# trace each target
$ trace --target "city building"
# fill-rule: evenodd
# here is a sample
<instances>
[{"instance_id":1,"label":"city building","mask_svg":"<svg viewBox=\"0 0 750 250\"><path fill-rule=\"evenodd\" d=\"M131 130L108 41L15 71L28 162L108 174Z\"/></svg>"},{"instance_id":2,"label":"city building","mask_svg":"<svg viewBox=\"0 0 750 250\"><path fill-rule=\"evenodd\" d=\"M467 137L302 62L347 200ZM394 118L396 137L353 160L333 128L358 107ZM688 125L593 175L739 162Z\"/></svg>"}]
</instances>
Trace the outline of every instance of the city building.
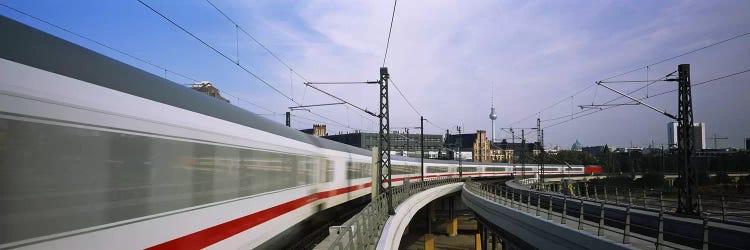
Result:
<instances>
[{"instance_id":1,"label":"city building","mask_svg":"<svg viewBox=\"0 0 750 250\"><path fill-rule=\"evenodd\" d=\"M706 149L705 123L701 122L702 123L693 123L693 145L694 145L693 149L694 151ZM678 126L677 122L668 122L668 143L671 148L677 148L678 132Z\"/></svg>"},{"instance_id":2,"label":"city building","mask_svg":"<svg viewBox=\"0 0 750 250\"><path fill-rule=\"evenodd\" d=\"M750 138L745 138L745 148L746 150L750 150Z\"/></svg>"},{"instance_id":3,"label":"city building","mask_svg":"<svg viewBox=\"0 0 750 250\"><path fill-rule=\"evenodd\" d=\"M494 148L495 147L491 148L491 162L497 162L508 163L513 161L513 158L514 150L510 149L504 149Z\"/></svg>"},{"instance_id":4,"label":"city building","mask_svg":"<svg viewBox=\"0 0 750 250\"><path fill-rule=\"evenodd\" d=\"M622 147L624 148L616 148L613 152L617 153L621 153L638 152L642 152L644 149L640 147L627 147L629 148Z\"/></svg>"},{"instance_id":5,"label":"city building","mask_svg":"<svg viewBox=\"0 0 750 250\"><path fill-rule=\"evenodd\" d=\"M307 129L299 130L302 132L313 135L321 137L327 136L326 125L318 124L313 124L313 128L311 129Z\"/></svg>"},{"instance_id":6,"label":"city building","mask_svg":"<svg viewBox=\"0 0 750 250\"><path fill-rule=\"evenodd\" d=\"M396 131L390 132L391 154L408 156L413 157L420 157L421 152L420 141L420 134L407 134ZM374 147L379 146L379 133L356 132L350 133L322 136L324 138L365 149L370 150ZM425 158L437 159L440 151L443 145L443 136L438 134L424 134L425 151Z\"/></svg>"},{"instance_id":7,"label":"city building","mask_svg":"<svg viewBox=\"0 0 750 250\"><path fill-rule=\"evenodd\" d=\"M665 151L660 148L652 147L646 147L648 148L643 148L641 152L647 155L647 154L662 153Z\"/></svg>"},{"instance_id":8,"label":"city building","mask_svg":"<svg viewBox=\"0 0 750 250\"><path fill-rule=\"evenodd\" d=\"M545 154L555 156L560 150L558 146L555 146L551 148L545 148Z\"/></svg>"},{"instance_id":9,"label":"city building","mask_svg":"<svg viewBox=\"0 0 750 250\"><path fill-rule=\"evenodd\" d=\"M451 135L450 134L446 135L444 146L448 149L453 151L453 158L456 159L460 158L464 160L469 160L477 162L490 162L491 156L489 139L488 141L485 130L479 130L475 133Z\"/></svg>"},{"instance_id":10,"label":"city building","mask_svg":"<svg viewBox=\"0 0 750 250\"><path fill-rule=\"evenodd\" d=\"M609 145L605 145L603 146L596 146L582 147L581 151L589 153L591 154L594 155L604 152L609 153L613 151L607 146Z\"/></svg>"},{"instance_id":11,"label":"city building","mask_svg":"<svg viewBox=\"0 0 750 250\"><path fill-rule=\"evenodd\" d=\"M577 138L575 142L571 147L571 150L574 151L582 151L582 145L578 140Z\"/></svg>"},{"instance_id":12,"label":"city building","mask_svg":"<svg viewBox=\"0 0 750 250\"><path fill-rule=\"evenodd\" d=\"M204 93L210 96L215 98L226 102L229 103L230 101L224 98L220 95L220 93L219 89L218 89L212 85L210 81L203 81L201 82L194 83L191 85L191 89Z\"/></svg>"},{"instance_id":13,"label":"city building","mask_svg":"<svg viewBox=\"0 0 750 250\"><path fill-rule=\"evenodd\" d=\"M521 155L525 153L527 157L536 156L540 155L541 150L541 145L537 142L528 143L524 144L519 142L514 143L512 142L509 143L505 138L501 142L497 142L492 144L491 150L492 160L494 162L519 162Z\"/></svg>"}]
</instances>

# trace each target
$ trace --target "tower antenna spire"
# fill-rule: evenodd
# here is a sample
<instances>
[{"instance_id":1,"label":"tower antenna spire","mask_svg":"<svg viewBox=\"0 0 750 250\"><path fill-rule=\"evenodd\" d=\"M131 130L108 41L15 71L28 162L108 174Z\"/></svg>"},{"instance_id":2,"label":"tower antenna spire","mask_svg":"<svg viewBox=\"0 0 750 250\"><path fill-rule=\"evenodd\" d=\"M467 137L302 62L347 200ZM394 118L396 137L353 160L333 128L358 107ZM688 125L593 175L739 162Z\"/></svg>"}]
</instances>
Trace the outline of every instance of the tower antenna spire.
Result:
<instances>
[{"instance_id":1,"label":"tower antenna spire","mask_svg":"<svg viewBox=\"0 0 750 250\"><path fill-rule=\"evenodd\" d=\"M491 110L489 116L489 117L491 121L491 142L492 144L495 140L495 129L494 122L497 118L497 115L494 106L494 82L492 82L491 93Z\"/></svg>"}]
</instances>

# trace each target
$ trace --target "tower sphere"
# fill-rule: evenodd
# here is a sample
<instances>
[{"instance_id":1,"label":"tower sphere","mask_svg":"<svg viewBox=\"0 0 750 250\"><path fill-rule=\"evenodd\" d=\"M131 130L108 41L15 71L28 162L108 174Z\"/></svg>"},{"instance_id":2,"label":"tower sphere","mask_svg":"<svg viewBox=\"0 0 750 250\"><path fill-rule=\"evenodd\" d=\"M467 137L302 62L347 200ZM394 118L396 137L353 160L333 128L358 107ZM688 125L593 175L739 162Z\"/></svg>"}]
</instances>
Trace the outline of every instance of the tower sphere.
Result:
<instances>
[{"instance_id":1,"label":"tower sphere","mask_svg":"<svg viewBox=\"0 0 750 250\"><path fill-rule=\"evenodd\" d=\"M496 120L498 116L497 115L495 111L495 109L493 106L491 109L491 113L489 114L489 118L492 120Z\"/></svg>"}]
</instances>

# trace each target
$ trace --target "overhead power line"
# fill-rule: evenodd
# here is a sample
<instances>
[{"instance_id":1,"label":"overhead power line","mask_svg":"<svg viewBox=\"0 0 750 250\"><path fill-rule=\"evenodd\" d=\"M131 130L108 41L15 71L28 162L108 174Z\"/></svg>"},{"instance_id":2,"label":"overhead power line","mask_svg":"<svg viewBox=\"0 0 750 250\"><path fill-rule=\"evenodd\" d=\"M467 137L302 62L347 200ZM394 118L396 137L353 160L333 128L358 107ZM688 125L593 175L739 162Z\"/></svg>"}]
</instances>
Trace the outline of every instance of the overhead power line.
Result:
<instances>
[{"instance_id":1,"label":"overhead power line","mask_svg":"<svg viewBox=\"0 0 750 250\"><path fill-rule=\"evenodd\" d=\"M653 66L685 56L706 49L737 39L750 35L750 32L746 32L720 41L709 44L705 46L682 53L677 55L660 60L650 64L627 71L602 79L601 81L605 81L628 74L642 69L647 69ZM553 104L529 115L520 120L516 121L512 123L508 124L508 126L524 121L549 109L563 102L563 101L575 96L594 86L598 86L596 83L592 83L585 88L578 91L572 95L568 96Z\"/></svg>"},{"instance_id":2,"label":"overhead power line","mask_svg":"<svg viewBox=\"0 0 750 250\"><path fill-rule=\"evenodd\" d=\"M656 65L687 55L718 45L725 43L729 41L737 39L745 36L750 35L750 32L741 34L716 42L696 49L674 56L665 59L637 68L618 74L612 76L601 80L601 81L605 81L614 78L634 72L639 70L648 68L652 66Z\"/></svg>"},{"instance_id":3,"label":"overhead power line","mask_svg":"<svg viewBox=\"0 0 750 250\"><path fill-rule=\"evenodd\" d=\"M362 108L356 105L352 104L352 103L334 95L321 89L314 86L309 83L305 83L305 85L314 89L329 96L330 97L344 103L353 107L359 110L371 115L372 116L377 117L379 116L370 111L365 108Z\"/></svg>"},{"instance_id":4,"label":"overhead power line","mask_svg":"<svg viewBox=\"0 0 750 250\"><path fill-rule=\"evenodd\" d=\"M240 31L247 36L261 47L273 57L281 64L288 69L294 74L303 80L304 80L304 85L324 94L334 99L344 103L366 113L371 115L376 116L376 115L368 110L352 103L317 87L311 85L309 80L292 67L264 44L257 39L251 34L241 25L224 12L219 7L209 0L205 0L209 4ZM317 84L345 84L343 83L314 83ZM372 84L372 82L361 82L367 84ZM303 94L303 101L304 99L304 92ZM294 102L300 105L300 103ZM368 120L372 122L371 120L367 119Z\"/></svg>"},{"instance_id":5,"label":"overhead power line","mask_svg":"<svg viewBox=\"0 0 750 250\"><path fill-rule=\"evenodd\" d=\"M233 60L228 56L203 40L174 21L141 0L136 0L141 4L149 9L153 12L172 24L198 41L237 66L252 76L256 79L275 91L276 92L292 102L299 105L295 100L278 89L262 78L258 75L242 65L237 61Z\"/></svg>"},{"instance_id":6,"label":"overhead power line","mask_svg":"<svg viewBox=\"0 0 750 250\"><path fill-rule=\"evenodd\" d=\"M446 130L447 129L436 124L429 120L426 120L429 124L441 130L442 132L442 130Z\"/></svg>"},{"instance_id":7,"label":"overhead power line","mask_svg":"<svg viewBox=\"0 0 750 250\"><path fill-rule=\"evenodd\" d=\"M415 113L422 117L424 117L422 113L418 111L401 90L398 86L397 84L391 76L390 80L393 85L396 89L399 94L405 101ZM434 123L430 120L429 119L425 119L428 123L429 124L441 130L445 130L445 128Z\"/></svg>"},{"instance_id":8,"label":"overhead power line","mask_svg":"<svg viewBox=\"0 0 750 250\"><path fill-rule=\"evenodd\" d=\"M394 21L396 8L397 2L397 0L394 0L393 10L392 13L392 17L390 23L389 30L388 34L386 47L384 57L382 67L385 67L387 57L389 46L391 35L393 25Z\"/></svg>"},{"instance_id":9,"label":"overhead power line","mask_svg":"<svg viewBox=\"0 0 750 250\"><path fill-rule=\"evenodd\" d=\"M269 112L273 114L281 114L266 107L260 105L254 102L238 97L229 93L225 91L222 91L221 93L228 96L232 97L237 100L240 101L247 103L258 108Z\"/></svg>"},{"instance_id":10,"label":"overhead power line","mask_svg":"<svg viewBox=\"0 0 750 250\"><path fill-rule=\"evenodd\" d=\"M15 8L7 5L3 3L0 3L3 6L18 13L61 30L78 37L106 48L133 59L152 66L181 77L190 80L194 82L199 82L194 78L181 73L170 70L165 67L161 66L139 57L135 56L134 55L98 41L86 36L55 24Z\"/></svg>"},{"instance_id":11,"label":"overhead power line","mask_svg":"<svg viewBox=\"0 0 750 250\"><path fill-rule=\"evenodd\" d=\"M400 95L406 102L411 108L414 112L421 116L423 115L417 110L403 93L391 76L390 80L393 85L396 89L397 91Z\"/></svg>"},{"instance_id":12,"label":"overhead power line","mask_svg":"<svg viewBox=\"0 0 750 250\"><path fill-rule=\"evenodd\" d=\"M547 122L561 119L565 118L574 117L579 114L593 111L590 109L586 109L588 110L583 110L567 115L565 115L549 119L543 120L541 121L543 122ZM670 75L671 75L675 72L673 72L661 78L654 80L653 79L650 83L640 87L627 93L627 95L629 95L648 87L648 86L665 79ZM618 96L608 101L598 105L601 107L602 106L607 106L607 108L605 109L612 108L619 105L614 104L610 105L613 102L623 98L623 96ZM630 103L627 103L623 105L630 105Z\"/></svg>"},{"instance_id":13,"label":"overhead power line","mask_svg":"<svg viewBox=\"0 0 750 250\"><path fill-rule=\"evenodd\" d=\"M545 129L548 128L563 124L572 120L588 116L598 112L613 108L618 106L610 106L605 108L594 110L587 110L590 111L594 111L588 113L577 116L575 116L571 119L562 121L545 127ZM746 69L746 70L718 77L708 80L697 83L691 84L692 87L701 85L719 80L738 75L750 72L750 69ZM659 93L646 97L638 99L639 100L643 100L675 92L678 90L676 89L672 90ZM628 103L634 103L633 101ZM617 98L618 100L621 96ZM583 111L579 113L584 113Z\"/></svg>"},{"instance_id":14,"label":"overhead power line","mask_svg":"<svg viewBox=\"0 0 750 250\"><path fill-rule=\"evenodd\" d=\"M159 65L147 60L111 46L76 32L35 16L28 13L2 3L0 5L11 10L28 17L68 33L75 36L111 50L135 60L139 61L164 71L181 77L194 82L200 82L196 78L188 76L179 72L171 70L163 66ZM269 112L269 114L257 114L263 116L275 116L284 115L251 101L232 94L226 91L222 91L222 94L234 100L246 103L265 111ZM356 129L349 126L344 125L321 115L311 112L312 114L328 120L348 129ZM299 118L313 121L319 123L324 123L299 116L295 116ZM270 50L269 53L273 53Z\"/></svg>"},{"instance_id":15,"label":"overhead power line","mask_svg":"<svg viewBox=\"0 0 750 250\"><path fill-rule=\"evenodd\" d=\"M235 61L225 54L198 37L163 14L141 0L136 0L140 3L172 24L180 29L223 57L233 63L246 72L272 89L276 92L295 104L300 105L301 104L275 87L255 73L239 63L239 59ZM256 39L237 23L223 12L215 5L209 1L208 1L210 5L214 7L218 11L226 18L235 25L235 27L251 38L291 71L304 80L307 79L301 75L287 64L279 57ZM368 111L340 98L313 86L306 85L327 95L365 112L369 112ZM347 128L353 129L325 116L313 113L315 115L343 126Z\"/></svg>"},{"instance_id":16,"label":"overhead power line","mask_svg":"<svg viewBox=\"0 0 750 250\"><path fill-rule=\"evenodd\" d=\"M342 126L339 124L333 123L335 124L328 123L318 120L302 116L294 114L292 114L292 116L298 119L304 120L312 123L313 124L327 124L330 126L332 126L356 130L356 128L352 128L348 126Z\"/></svg>"},{"instance_id":17,"label":"overhead power line","mask_svg":"<svg viewBox=\"0 0 750 250\"><path fill-rule=\"evenodd\" d=\"M206 0L210 5L229 21L233 24L242 32L250 38L256 43L260 46L279 62L300 78L307 82L309 80L303 76L294 69L266 46L258 40L252 35L248 32L240 25L214 4L210 0Z\"/></svg>"},{"instance_id":18,"label":"overhead power line","mask_svg":"<svg viewBox=\"0 0 750 250\"><path fill-rule=\"evenodd\" d=\"M595 86L598 86L595 84L591 84L577 91L573 94L562 99L552 104L541 109L537 112L530 114L527 116L521 119L511 123L505 126L510 126L514 124L516 124L534 117L536 114L536 116L540 116L543 112L548 110L560 104L569 99L573 98L577 95L578 95Z\"/></svg>"},{"instance_id":19,"label":"overhead power line","mask_svg":"<svg viewBox=\"0 0 750 250\"><path fill-rule=\"evenodd\" d=\"M193 82L201 82L193 77L188 76L185 74L169 69L164 66L159 65L145 59L111 46L102 42L76 32L70 29L63 27L20 10L0 2L0 5L11 10L28 17L53 27L75 36L93 43L116 52L130 58L144 63L169 73L176 75ZM271 112L273 114L280 114L273 111L266 107L259 105L256 103L239 97L225 91L221 93L234 99L247 103L265 111Z\"/></svg>"}]
</instances>

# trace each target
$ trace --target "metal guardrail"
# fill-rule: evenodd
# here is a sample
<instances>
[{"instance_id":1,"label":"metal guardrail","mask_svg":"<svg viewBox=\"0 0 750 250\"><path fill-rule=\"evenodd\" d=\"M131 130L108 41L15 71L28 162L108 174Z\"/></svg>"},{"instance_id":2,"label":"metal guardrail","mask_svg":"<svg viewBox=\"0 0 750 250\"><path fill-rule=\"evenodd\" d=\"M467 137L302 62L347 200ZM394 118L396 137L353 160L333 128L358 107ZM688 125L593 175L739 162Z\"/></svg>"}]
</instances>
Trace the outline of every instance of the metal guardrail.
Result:
<instances>
[{"instance_id":1,"label":"metal guardrail","mask_svg":"<svg viewBox=\"0 0 750 250\"><path fill-rule=\"evenodd\" d=\"M676 213L678 201L675 197L665 197L664 191L651 189L596 185L590 185L586 182L579 182L572 186L572 190L567 190L571 195L589 200L602 200L607 204L636 207L655 211L659 210L671 215L694 218L701 218L707 216L712 220L726 222L735 222L750 223L750 196L745 196L721 194L712 194L700 193L698 196L699 210L703 212L702 216L688 216ZM544 184L541 189L551 191L560 192L564 189L569 188L558 184ZM537 183L532 179L518 181L528 187L534 187ZM750 224L745 224L742 226L750 226ZM666 196L674 196L671 193Z\"/></svg>"},{"instance_id":2,"label":"metal guardrail","mask_svg":"<svg viewBox=\"0 0 750 250\"><path fill-rule=\"evenodd\" d=\"M743 249L744 247L731 246L720 242L710 241L709 234L713 227L709 227L709 216L702 216L702 235L695 237L679 234L674 231L665 230L665 209L658 211L658 223L631 223L632 216L639 216L639 221L644 215L639 213L634 213L630 210L634 203L625 204L624 214L621 208L615 208L608 206L604 200L589 201L584 199L577 199L565 194L528 190L471 181L465 183L468 190L480 196L504 206L521 211L563 224L577 223L577 230L595 229L597 236L602 236L606 234L618 236L622 243L629 244L632 238L652 244L657 249L682 249L686 247L685 243L679 243L667 242L666 239L678 239L684 242L690 242L688 247L704 249Z\"/></svg>"},{"instance_id":3,"label":"metal guardrail","mask_svg":"<svg viewBox=\"0 0 750 250\"><path fill-rule=\"evenodd\" d=\"M338 234L331 244L328 248L329 250L340 249L374 249L378 242L384 225L389 217L388 212L387 202L385 194L380 194L365 207L361 212L357 214L341 226L334 226L329 228L331 235ZM434 187L460 182L465 180L460 178L445 178L421 182L415 182L393 187L393 194L392 201L395 208L412 195Z\"/></svg>"}]
</instances>

